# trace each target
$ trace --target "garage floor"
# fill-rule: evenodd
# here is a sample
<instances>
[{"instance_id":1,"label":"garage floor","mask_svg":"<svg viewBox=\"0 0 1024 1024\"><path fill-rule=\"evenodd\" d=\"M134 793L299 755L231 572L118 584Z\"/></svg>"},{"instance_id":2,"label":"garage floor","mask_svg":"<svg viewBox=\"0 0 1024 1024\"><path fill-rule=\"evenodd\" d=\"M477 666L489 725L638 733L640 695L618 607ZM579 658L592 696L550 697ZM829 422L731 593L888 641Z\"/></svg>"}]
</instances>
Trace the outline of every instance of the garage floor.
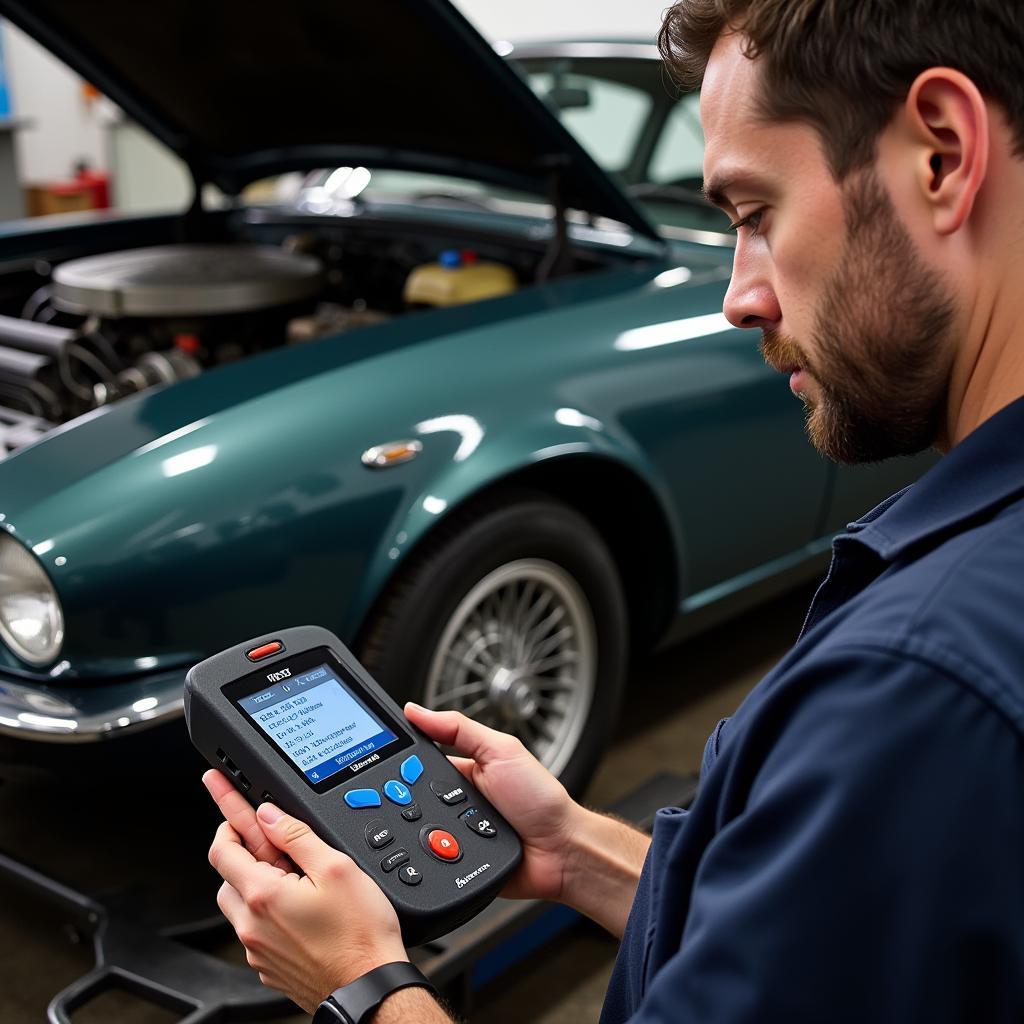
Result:
<instances>
[{"instance_id":1,"label":"garage floor","mask_svg":"<svg viewBox=\"0 0 1024 1024\"><path fill-rule=\"evenodd\" d=\"M89 893L129 882L166 878L156 897L158 913L192 916L194 906L211 907L216 886L204 857L215 819L199 791L198 762L194 781L144 779L136 773L117 775L99 771L66 773L64 786L29 772L3 778L0 790L0 849ZM649 661L633 672L621 731L586 796L590 806L601 806L632 790L655 770L696 771L707 735L720 717L729 714L796 637L811 592L804 588ZM481 993L471 1022L561 1024L596 1021L617 943L598 929L584 922L514 973L514 981L498 981ZM0 1020L12 1024L44 1020L48 998L91 967L91 948L71 942L62 915L37 899L0 881ZM75 1024L95 1024L115 1020L130 1024L168 1024L179 1016L138 1003L132 996L112 992L74 1016ZM226 957L244 963L233 940L219 949ZM301 1014L280 1020L305 1021Z\"/></svg>"}]
</instances>

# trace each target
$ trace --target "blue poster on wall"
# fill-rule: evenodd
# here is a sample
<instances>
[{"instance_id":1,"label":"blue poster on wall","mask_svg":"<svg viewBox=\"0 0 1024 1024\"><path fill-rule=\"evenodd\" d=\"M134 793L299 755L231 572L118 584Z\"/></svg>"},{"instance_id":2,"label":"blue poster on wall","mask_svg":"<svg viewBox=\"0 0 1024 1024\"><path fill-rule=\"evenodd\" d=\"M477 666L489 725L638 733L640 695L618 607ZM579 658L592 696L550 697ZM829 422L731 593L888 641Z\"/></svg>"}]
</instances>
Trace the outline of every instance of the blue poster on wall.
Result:
<instances>
[{"instance_id":1,"label":"blue poster on wall","mask_svg":"<svg viewBox=\"0 0 1024 1024\"><path fill-rule=\"evenodd\" d=\"M8 86L6 60L4 49L4 37L3 28L4 22L0 19L0 119L9 117L11 113Z\"/></svg>"}]
</instances>

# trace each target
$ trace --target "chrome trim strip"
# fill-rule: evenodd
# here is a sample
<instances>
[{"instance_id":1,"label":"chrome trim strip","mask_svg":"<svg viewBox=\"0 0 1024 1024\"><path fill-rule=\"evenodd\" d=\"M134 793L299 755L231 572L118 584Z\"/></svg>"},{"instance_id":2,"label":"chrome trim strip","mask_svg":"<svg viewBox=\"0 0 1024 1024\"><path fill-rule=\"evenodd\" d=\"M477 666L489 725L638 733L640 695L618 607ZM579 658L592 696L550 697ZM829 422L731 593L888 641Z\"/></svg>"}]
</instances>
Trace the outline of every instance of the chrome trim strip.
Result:
<instances>
[{"instance_id":1,"label":"chrome trim strip","mask_svg":"<svg viewBox=\"0 0 1024 1024\"><path fill-rule=\"evenodd\" d=\"M585 211L569 209L567 213L570 238L581 241L588 241L620 248L631 244L637 236L628 226L609 218L589 216ZM548 239L554 230L552 222L555 210L543 201L513 200L484 195L472 194L474 198L486 203L489 208L488 212L507 215L535 221L537 226L529 228L532 237L536 239ZM382 207L391 206L408 207L411 201L408 195L373 195L373 205ZM659 241L650 238L651 245L657 245ZM310 216L300 212L299 216Z\"/></svg>"},{"instance_id":2,"label":"chrome trim strip","mask_svg":"<svg viewBox=\"0 0 1024 1024\"><path fill-rule=\"evenodd\" d=\"M184 669L148 678L119 683L71 687L29 686L11 681L9 677L0 678L0 734L30 742L87 743L115 738L130 732L134 733L177 718L183 714Z\"/></svg>"},{"instance_id":3,"label":"chrome trim strip","mask_svg":"<svg viewBox=\"0 0 1024 1024\"><path fill-rule=\"evenodd\" d=\"M551 229L550 220L554 212L552 207L542 201L517 200L474 194L474 198L486 202L493 212L536 220L546 233ZM619 237L626 232L632 234L628 228L606 218L599 218L594 222L584 211L568 210L570 234L583 238L578 226L584 226L587 239L620 246ZM675 240L732 248L736 248L736 235L699 229L665 225L661 222L654 224L662 239ZM383 206L393 205L406 206L411 202L408 196L378 194L373 197L373 204ZM595 237L594 230L604 233L605 237Z\"/></svg>"},{"instance_id":4,"label":"chrome trim strip","mask_svg":"<svg viewBox=\"0 0 1024 1024\"><path fill-rule=\"evenodd\" d=\"M538 59L550 57L600 58L617 58L646 59L660 61L661 57L657 45L645 43L621 43L613 41L594 41L590 42L533 43L513 44L511 50L506 50L501 54L507 59Z\"/></svg>"},{"instance_id":5,"label":"chrome trim strip","mask_svg":"<svg viewBox=\"0 0 1024 1024\"><path fill-rule=\"evenodd\" d=\"M736 248L736 235L710 231L677 227L657 224L659 232L664 238L709 245L724 246L731 248Z\"/></svg>"}]
</instances>

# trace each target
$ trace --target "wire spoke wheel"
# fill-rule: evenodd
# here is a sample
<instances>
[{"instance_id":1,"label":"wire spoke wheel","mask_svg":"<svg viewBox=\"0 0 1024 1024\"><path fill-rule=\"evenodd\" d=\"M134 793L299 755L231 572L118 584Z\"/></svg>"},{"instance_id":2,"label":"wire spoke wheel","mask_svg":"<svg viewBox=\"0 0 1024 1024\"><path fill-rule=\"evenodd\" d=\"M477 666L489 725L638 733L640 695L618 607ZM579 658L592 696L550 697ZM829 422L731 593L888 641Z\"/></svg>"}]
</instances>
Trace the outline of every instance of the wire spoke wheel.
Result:
<instances>
[{"instance_id":1,"label":"wire spoke wheel","mask_svg":"<svg viewBox=\"0 0 1024 1024\"><path fill-rule=\"evenodd\" d=\"M508 487L474 499L436 526L382 593L357 644L364 665L397 700L412 700L440 710L458 710L486 725L515 735L574 794L582 791L609 742L624 687L629 626L619 570L603 538L577 510L546 494Z\"/></svg>"},{"instance_id":2,"label":"wire spoke wheel","mask_svg":"<svg viewBox=\"0 0 1024 1024\"><path fill-rule=\"evenodd\" d=\"M459 710L483 723L516 735L557 776L576 749L594 697L597 666L596 633L591 609L580 586L568 572L552 562L539 559L519 559L496 568L473 586L456 608L442 632L429 668L423 699L427 706L441 710Z\"/></svg>"}]
</instances>

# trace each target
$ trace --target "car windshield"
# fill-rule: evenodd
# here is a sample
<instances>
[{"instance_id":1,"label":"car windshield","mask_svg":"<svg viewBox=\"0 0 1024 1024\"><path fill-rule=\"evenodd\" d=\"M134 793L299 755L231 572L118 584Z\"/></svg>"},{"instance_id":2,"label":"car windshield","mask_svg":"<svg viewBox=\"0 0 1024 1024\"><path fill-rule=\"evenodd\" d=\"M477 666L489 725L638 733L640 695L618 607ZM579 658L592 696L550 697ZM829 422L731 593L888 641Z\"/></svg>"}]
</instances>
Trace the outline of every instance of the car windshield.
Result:
<instances>
[{"instance_id":1,"label":"car windshield","mask_svg":"<svg viewBox=\"0 0 1024 1024\"><path fill-rule=\"evenodd\" d=\"M720 230L727 226L723 215L705 202L701 193L704 140L700 118L698 92L680 96L666 76L661 60L648 57L577 54L589 50L588 44L566 44L559 52L526 56L516 62L532 88L596 162L629 194L646 209L649 217L664 228L673 226ZM595 53L615 52L615 44L592 46Z\"/></svg>"},{"instance_id":2,"label":"car windshield","mask_svg":"<svg viewBox=\"0 0 1024 1024\"><path fill-rule=\"evenodd\" d=\"M701 195L703 144L698 93L678 96L666 78L661 60L632 56L572 56L573 49L586 48L584 44L568 44L546 53L529 49L511 61L533 90L603 170L644 208L649 218L670 235L674 228L723 231L728 224L723 214L706 204ZM496 201L537 203L537 196L454 177L404 171L343 167L302 174L286 175L250 186L246 193L247 202L294 203L309 213L329 213L361 196L378 201L413 199L418 204L492 209Z\"/></svg>"}]
</instances>

